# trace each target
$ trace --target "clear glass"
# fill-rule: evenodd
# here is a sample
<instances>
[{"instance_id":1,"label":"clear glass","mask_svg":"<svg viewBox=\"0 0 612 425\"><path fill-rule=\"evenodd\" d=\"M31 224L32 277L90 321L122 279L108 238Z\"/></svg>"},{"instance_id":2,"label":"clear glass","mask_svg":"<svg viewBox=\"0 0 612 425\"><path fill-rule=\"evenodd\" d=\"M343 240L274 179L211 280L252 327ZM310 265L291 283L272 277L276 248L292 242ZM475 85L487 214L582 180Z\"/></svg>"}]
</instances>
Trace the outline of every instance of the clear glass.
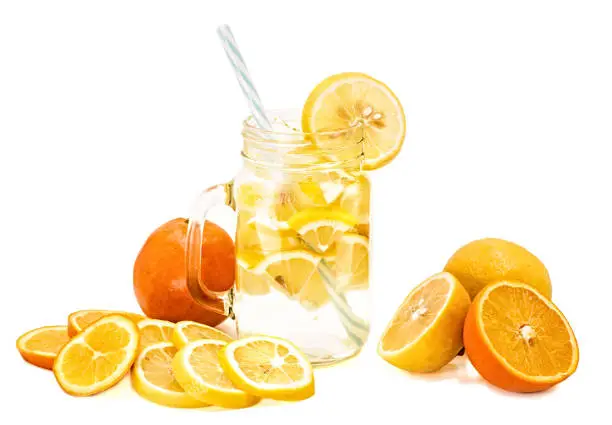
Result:
<instances>
[{"instance_id":1,"label":"clear glass","mask_svg":"<svg viewBox=\"0 0 612 425\"><path fill-rule=\"evenodd\" d=\"M237 212L236 249L237 258L236 287L227 294L215 294L202 287L198 281L201 271L191 264L193 278L190 285L195 297L211 305L210 301L221 299L225 310L236 318L238 335L266 334L283 337L293 342L303 350L314 364L328 364L357 355L369 334L369 295L370 183L362 168L362 133L359 127L309 134L298 131L294 111L269 112L275 128L271 131L260 130L250 119L243 126L243 149L244 167L230 184L213 188L204 194L204 204L223 203L231 206ZM197 263L201 250L196 233L201 233L201 228L194 224L191 232L191 256ZM202 214L197 213L200 226L204 225Z\"/></svg>"}]
</instances>

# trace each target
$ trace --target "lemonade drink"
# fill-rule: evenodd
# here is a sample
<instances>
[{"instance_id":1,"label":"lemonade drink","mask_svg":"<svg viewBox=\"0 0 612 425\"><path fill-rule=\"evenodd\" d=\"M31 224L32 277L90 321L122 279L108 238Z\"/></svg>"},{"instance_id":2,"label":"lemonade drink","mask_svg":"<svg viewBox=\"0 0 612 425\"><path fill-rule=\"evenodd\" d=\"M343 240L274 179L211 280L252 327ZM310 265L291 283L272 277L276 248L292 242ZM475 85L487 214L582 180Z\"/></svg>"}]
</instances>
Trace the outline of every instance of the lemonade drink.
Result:
<instances>
[{"instance_id":1,"label":"lemonade drink","mask_svg":"<svg viewBox=\"0 0 612 425\"><path fill-rule=\"evenodd\" d=\"M243 168L232 182L211 187L199 197L187 231L186 258L187 285L193 298L210 310L235 317L239 337L258 334L277 336L293 341L316 364L330 364L357 354L366 341L369 331L368 307L370 240L370 182L362 170L374 170L389 164L399 153L407 131L403 109L395 94L383 83L365 74L350 72L330 76L317 85L308 97L301 112L267 114L273 128L260 129L253 120L247 120L243 127ZM207 287L201 257L206 255L203 240L207 213L213 206L230 205L237 213L236 247L237 251L236 285L230 291L219 293Z\"/></svg>"},{"instance_id":2,"label":"lemonade drink","mask_svg":"<svg viewBox=\"0 0 612 425\"><path fill-rule=\"evenodd\" d=\"M275 335L292 340L316 363L328 363L355 355L364 344L369 330L368 313L370 212L369 207L370 182L362 170L362 134L358 128L338 132L306 134L296 130L297 125L286 112L278 120L273 133L258 129L254 123L246 121L243 133L245 166L234 181L232 192L238 217L236 237L237 261L235 310L240 335L261 334ZM324 149L318 142L325 138Z\"/></svg>"}]
</instances>

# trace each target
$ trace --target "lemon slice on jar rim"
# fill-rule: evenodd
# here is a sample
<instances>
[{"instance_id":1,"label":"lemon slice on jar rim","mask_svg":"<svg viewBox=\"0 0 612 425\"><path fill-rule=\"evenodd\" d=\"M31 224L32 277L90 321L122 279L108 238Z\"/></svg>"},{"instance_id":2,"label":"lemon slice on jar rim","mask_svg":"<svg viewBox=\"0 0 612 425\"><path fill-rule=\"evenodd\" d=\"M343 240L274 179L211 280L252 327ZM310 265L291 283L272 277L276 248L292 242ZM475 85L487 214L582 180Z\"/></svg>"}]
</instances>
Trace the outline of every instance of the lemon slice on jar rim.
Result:
<instances>
[{"instance_id":1,"label":"lemon slice on jar rim","mask_svg":"<svg viewBox=\"0 0 612 425\"><path fill-rule=\"evenodd\" d=\"M363 135L364 168L370 170L382 167L395 158L401 149L406 134L406 123L404 111L397 97L385 84L363 73L348 72L330 76L315 87L305 103L302 114L302 128L305 133L330 132L343 129L362 127ZM315 144L324 147L327 138L313 135ZM353 138L356 134L349 132L346 136Z\"/></svg>"}]
</instances>

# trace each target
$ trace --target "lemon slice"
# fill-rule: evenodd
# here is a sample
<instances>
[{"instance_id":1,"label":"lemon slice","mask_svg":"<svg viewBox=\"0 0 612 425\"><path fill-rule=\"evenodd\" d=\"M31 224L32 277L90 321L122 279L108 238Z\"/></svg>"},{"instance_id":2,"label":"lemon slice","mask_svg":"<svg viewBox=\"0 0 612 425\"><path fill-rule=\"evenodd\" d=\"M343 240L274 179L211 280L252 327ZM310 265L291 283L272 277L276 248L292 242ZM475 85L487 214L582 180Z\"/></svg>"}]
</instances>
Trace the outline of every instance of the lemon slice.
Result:
<instances>
[{"instance_id":1,"label":"lemon slice","mask_svg":"<svg viewBox=\"0 0 612 425\"><path fill-rule=\"evenodd\" d=\"M355 230L360 234L364 236L369 238L370 236L370 226L369 222L367 223L361 223L355 226Z\"/></svg>"},{"instance_id":2,"label":"lemon slice","mask_svg":"<svg viewBox=\"0 0 612 425\"><path fill-rule=\"evenodd\" d=\"M148 346L162 342L171 342L175 326L174 323L168 321L155 319L144 319L137 323L140 335L140 343L139 350L141 350Z\"/></svg>"},{"instance_id":3,"label":"lemon slice","mask_svg":"<svg viewBox=\"0 0 612 425\"><path fill-rule=\"evenodd\" d=\"M313 181L300 181L298 182L291 182L282 184L277 191L272 208L273 225L280 229L286 229L290 228L288 220L301 210L316 207L323 207L327 205L324 193L319 185Z\"/></svg>"},{"instance_id":4,"label":"lemon slice","mask_svg":"<svg viewBox=\"0 0 612 425\"><path fill-rule=\"evenodd\" d=\"M339 290L342 291L368 288L369 264L369 239L359 234L346 233L336 242L335 263L336 276Z\"/></svg>"},{"instance_id":5,"label":"lemon slice","mask_svg":"<svg viewBox=\"0 0 612 425\"><path fill-rule=\"evenodd\" d=\"M357 181L356 176L342 169L334 168L320 170L314 173L313 178L318 184L324 200L327 205L334 203L340 198L346 188Z\"/></svg>"},{"instance_id":6,"label":"lemon slice","mask_svg":"<svg viewBox=\"0 0 612 425\"><path fill-rule=\"evenodd\" d=\"M138 394L150 401L163 405L172 407L191 408L208 406L207 404L188 395L174 378L171 366L172 361L178 350L171 342L162 342L145 347L138 356L132 368L131 377L132 386Z\"/></svg>"},{"instance_id":7,"label":"lemon slice","mask_svg":"<svg viewBox=\"0 0 612 425\"><path fill-rule=\"evenodd\" d=\"M258 274L253 271L254 264L254 260L249 259L259 257L250 252L241 252L236 260L237 264L236 284L239 292L241 294L245 293L251 295L263 295L269 293L270 289L269 275L266 272Z\"/></svg>"},{"instance_id":8,"label":"lemon slice","mask_svg":"<svg viewBox=\"0 0 612 425\"><path fill-rule=\"evenodd\" d=\"M462 335L464 322L470 305L470 298L467 292L455 277L449 273L443 272L431 277L413 289L396 312L380 340L378 352L381 357L393 365L411 372L432 372L440 369L454 358L462 347Z\"/></svg>"},{"instance_id":9,"label":"lemon slice","mask_svg":"<svg viewBox=\"0 0 612 425\"><path fill-rule=\"evenodd\" d=\"M331 204L337 200L343 192L345 188L342 184L336 182L331 181L327 182L321 182L320 185L326 204Z\"/></svg>"},{"instance_id":10,"label":"lemon slice","mask_svg":"<svg viewBox=\"0 0 612 425\"><path fill-rule=\"evenodd\" d=\"M356 182L347 186L343 192L339 201L340 208L354 216L360 224L368 223L370 214L370 183L366 176L359 176Z\"/></svg>"},{"instance_id":11,"label":"lemon slice","mask_svg":"<svg viewBox=\"0 0 612 425\"><path fill-rule=\"evenodd\" d=\"M348 72L331 76L320 83L312 92L304 105L302 119L302 128L304 132L309 133L339 130L361 126L363 130L364 141L363 148L365 157L364 168L369 169L379 168L391 161L399 153L405 137L406 125L403 108L394 93L383 83L365 74ZM327 140L315 140L315 143L322 145ZM347 143L353 142L352 138Z\"/></svg>"},{"instance_id":12,"label":"lemon slice","mask_svg":"<svg viewBox=\"0 0 612 425\"><path fill-rule=\"evenodd\" d=\"M320 188L309 185L304 185L305 190L310 193L304 193L301 187L294 183L283 183L273 188L257 183L246 183L238 187L236 200L238 208L244 217L245 223L251 227L250 233L258 233L260 226L262 234L290 229L287 220L298 211L316 202L324 201Z\"/></svg>"},{"instance_id":13,"label":"lemon slice","mask_svg":"<svg viewBox=\"0 0 612 425\"><path fill-rule=\"evenodd\" d=\"M303 210L295 214L289 221L290 227L296 231L308 245L320 253L326 252L329 248L341 234L348 231L357 224L357 219L353 216L338 208L314 208Z\"/></svg>"},{"instance_id":14,"label":"lemon slice","mask_svg":"<svg viewBox=\"0 0 612 425\"><path fill-rule=\"evenodd\" d=\"M179 350L190 342L205 339L210 339L228 342L233 341L231 337L223 332L207 325L191 321L181 321L175 325L171 339L174 344Z\"/></svg>"},{"instance_id":15,"label":"lemon slice","mask_svg":"<svg viewBox=\"0 0 612 425\"><path fill-rule=\"evenodd\" d=\"M113 314L117 314L122 315L132 320L136 323L146 318L145 316L139 314L121 311L103 310L80 310L72 313L68 316L68 334L71 338L80 332L88 326L103 317Z\"/></svg>"},{"instance_id":16,"label":"lemon slice","mask_svg":"<svg viewBox=\"0 0 612 425\"><path fill-rule=\"evenodd\" d=\"M252 336L235 341L227 345L220 353L220 362L226 374L236 387L255 395L272 399L292 401L303 400L312 396L315 390L313 370L310 363L299 349L291 343L280 338L265 336Z\"/></svg>"},{"instance_id":17,"label":"lemon slice","mask_svg":"<svg viewBox=\"0 0 612 425\"><path fill-rule=\"evenodd\" d=\"M138 329L131 319L119 315L109 315L102 318L90 325L61 348L54 362L53 371L57 381L63 390L69 394L76 396L88 396L102 392L118 383L128 372L136 357L139 340Z\"/></svg>"},{"instance_id":18,"label":"lemon slice","mask_svg":"<svg viewBox=\"0 0 612 425\"><path fill-rule=\"evenodd\" d=\"M302 181L297 183L298 193L302 194L301 195L301 206L325 206L328 202L326 198L325 194L321 186L315 181L309 180L311 181Z\"/></svg>"},{"instance_id":19,"label":"lemon slice","mask_svg":"<svg viewBox=\"0 0 612 425\"><path fill-rule=\"evenodd\" d=\"M328 204L328 199L334 197L334 191L338 192L338 188L328 187L324 190L310 175L307 179L300 179L296 181L292 178L279 184L266 184L259 182L251 182L238 185L236 191L236 203L245 224L251 226L251 234L255 229L265 237L269 234L273 237L275 232L281 232L289 229L288 221L294 214L303 209L315 207L322 207ZM280 236L286 237L290 234L281 234ZM340 195L336 194L334 200Z\"/></svg>"},{"instance_id":20,"label":"lemon slice","mask_svg":"<svg viewBox=\"0 0 612 425\"><path fill-rule=\"evenodd\" d=\"M243 211L239 212L239 231L237 235L237 242L239 249L243 249L251 251L270 252L298 248L300 245L299 237L295 231L289 228L287 224L276 220L266 211L252 215Z\"/></svg>"},{"instance_id":21,"label":"lemon slice","mask_svg":"<svg viewBox=\"0 0 612 425\"><path fill-rule=\"evenodd\" d=\"M282 292L291 297L299 300L304 307L311 308L316 308L328 301L329 297L321 275L317 269L322 257L305 250L296 250L292 251L283 251L268 255L252 270L258 274L266 273L270 278L270 282Z\"/></svg>"},{"instance_id":22,"label":"lemon slice","mask_svg":"<svg viewBox=\"0 0 612 425\"><path fill-rule=\"evenodd\" d=\"M268 204L270 196L272 192L267 184L260 181L254 181L252 182L245 182L237 185L235 192L235 202L239 210L253 210L259 208Z\"/></svg>"},{"instance_id":23,"label":"lemon slice","mask_svg":"<svg viewBox=\"0 0 612 425\"><path fill-rule=\"evenodd\" d=\"M17 341L17 348L24 360L39 367L52 370L54 362L59 352L64 345L69 342L68 328L65 326L47 326L34 329L22 335Z\"/></svg>"},{"instance_id":24,"label":"lemon slice","mask_svg":"<svg viewBox=\"0 0 612 425\"><path fill-rule=\"evenodd\" d=\"M222 407L235 408L241 408L254 405L261 399L257 396L247 393L235 387L219 364L219 353L226 343L218 340L198 340L190 343L183 347L175 356L172 362L172 367L175 378L184 390L192 397L207 403Z\"/></svg>"}]
</instances>

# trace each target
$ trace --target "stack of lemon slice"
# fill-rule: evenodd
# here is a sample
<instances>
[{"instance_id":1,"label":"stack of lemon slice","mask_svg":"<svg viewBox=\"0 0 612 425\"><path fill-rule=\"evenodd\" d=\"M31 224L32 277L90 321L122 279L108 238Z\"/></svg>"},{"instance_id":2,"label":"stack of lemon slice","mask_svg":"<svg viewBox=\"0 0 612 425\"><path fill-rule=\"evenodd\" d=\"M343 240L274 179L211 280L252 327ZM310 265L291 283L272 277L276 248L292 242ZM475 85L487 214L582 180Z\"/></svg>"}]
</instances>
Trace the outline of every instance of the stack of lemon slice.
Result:
<instances>
[{"instance_id":1,"label":"stack of lemon slice","mask_svg":"<svg viewBox=\"0 0 612 425\"><path fill-rule=\"evenodd\" d=\"M314 379L312 367L304 355L292 343L279 338L262 336L250 337L234 341L214 328L203 329L204 325L190 323L176 328L182 345L187 334L194 332L212 337L207 339L194 339L184 344L180 349L171 343L162 342L148 346L140 354L134 364L132 375L132 384L136 391L145 398L156 403L174 407L202 407L211 405L228 408L244 408L256 404L263 398L293 401L306 399L314 394Z\"/></svg>"},{"instance_id":2,"label":"stack of lemon slice","mask_svg":"<svg viewBox=\"0 0 612 425\"><path fill-rule=\"evenodd\" d=\"M63 390L72 396L90 396L108 390L119 382L131 371L132 386L139 395L153 402L171 407L192 408L214 405L220 407L239 408L251 406L263 398L293 401L306 399L314 394L314 379L312 367L303 353L290 342L276 337L256 336L235 340L219 330L200 323L185 321L174 324L161 320L147 319L132 313L102 310L81 310L70 315L69 323L84 327L73 337L69 337L68 326L46 326L26 332L17 341L17 347L24 360L41 368L52 369L58 383ZM84 319L98 316L98 320L87 325Z\"/></svg>"},{"instance_id":3,"label":"stack of lemon slice","mask_svg":"<svg viewBox=\"0 0 612 425\"><path fill-rule=\"evenodd\" d=\"M321 275L318 271L320 263L324 261L338 279L336 286L341 291L367 288L369 241L367 235L360 234L359 230L361 225L367 226L367 212L363 213L360 200L350 201L351 192L343 193L338 196L335 203L320 207L301 209L290 217L287 221L289 228L275 230L260 223L254 231L247 227L240 228L238 236L238 258L237 281L241 293L256 295L266 294L273 288L297 300L306 308L318 308L330 299ZM338 205L342 202L351 202L351 213Z\"/></svg>"},{"instance_id":4,"label":"stack of lemon slice","mask_svg":"<svg viewBox=\"0 0 612 425\"><path fill-rule=\"evenodd\" d=\"M143 397L156 403L172 407L193 408L213 405L228 408L244 408L255 404L263 398L295 401L307 398L314 394L314 379L312 367L303 353L288 341L276 337L256 336L235 340L220 330L196 322L186 321L173 324L169 342L164 322L140 326L141 339L144 331L149 335L148 344L142 348L132 367L131 379L133 388ZM153 332L156 326L164 331Z\"/></svg>"}]
</instances>

